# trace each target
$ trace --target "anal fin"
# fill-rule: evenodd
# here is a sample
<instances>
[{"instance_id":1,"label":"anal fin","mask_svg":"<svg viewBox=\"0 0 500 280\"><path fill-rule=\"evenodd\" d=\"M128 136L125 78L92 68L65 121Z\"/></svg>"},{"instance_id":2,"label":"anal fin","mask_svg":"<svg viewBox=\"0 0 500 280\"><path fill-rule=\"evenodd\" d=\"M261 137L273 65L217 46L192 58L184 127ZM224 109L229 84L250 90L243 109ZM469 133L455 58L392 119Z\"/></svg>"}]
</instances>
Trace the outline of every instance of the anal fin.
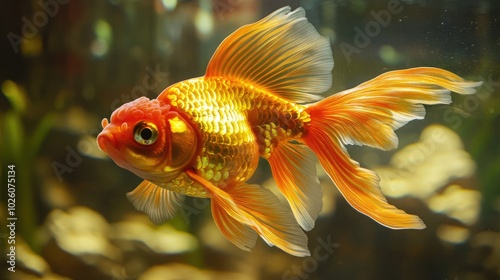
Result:
<instances>
[{"instance_id":1,"label":"anal fin","mask_svg":"<svg viewBox=\"0 0 500 280\"><path fill-rule=\"evenodd\" d=\"M252 236L243 226L247 226L254 230L270 245L276 246L288 253L297 256L309 256L310 254L307 248L307 237L298 224L288 209L281 205L277 197L270 191L258 185L241 184L236 186L231 186L224 190L216 187L208 181L191 171L186 172L189 177L206 188L211 195L212 204L218 210L214 213L220 216L229 215L231 219L223 218L233 223L233 229L237 229L237 232L232 232L226 227L219 229L225 234L231 234L229 240L241 248L240 244L250 244ZM234 226L238 221L242 226ZM217 222L218 227L224 224Z\"/></svg>"},{"instance_id":2,"label":"anal fin","mask_svg":"<svg viewBox=\"0 0 500 280\"><path fill-rule=\"evenodd\" d=\"M235 219L230 215L228 215L224 208L218 203L216 199L212 199L211 202L212 215L217 226L226 238L238 247L246 251L250 251L255 246L257 238L257 233L250 227L242 223Z\"/></svg>"},{"instance_id":3,"label":"anal fin","mask_svg":"<svg viewBox=\"0 0 500 280\"><path fill-rule=\"evenodd\" d=\"M300 225L305 230L311 230L314 226L315 221L319 214L322 208L322 193L315 166L317 159L312 151L307 146L300 144L296 144L285 141L279 143L271 155L268 160L270 164L273 175L278 187L288 201L295 217Z\"/></svg>"},{"instance_id":4,"label":"anal fin","mask_svg":"<svg viewBox=\"0 0 500 280\"><path fill-rule=\"evenodd\" d=\"M147 214L148 216L154 223L159 224L164 222L174 217L177 210L183 201L184 195L162 188L147 180L145 180L135 189L127 194L127 196L136 209Z\"/></svg>"}]
</instances>

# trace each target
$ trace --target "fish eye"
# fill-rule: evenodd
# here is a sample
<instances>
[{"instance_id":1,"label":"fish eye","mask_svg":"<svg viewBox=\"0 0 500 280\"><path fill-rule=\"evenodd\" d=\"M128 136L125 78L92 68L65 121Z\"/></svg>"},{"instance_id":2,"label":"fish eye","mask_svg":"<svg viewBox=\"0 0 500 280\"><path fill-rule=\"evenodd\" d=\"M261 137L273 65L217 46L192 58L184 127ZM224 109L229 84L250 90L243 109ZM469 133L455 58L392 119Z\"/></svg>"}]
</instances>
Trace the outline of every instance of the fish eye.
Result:
<instances>
[{"instance_id":1,"label":"fish eye","mask_svg":"<svg viewBox=\"0 0 500 280\"><path fill-rule=\"evenodd\" d=\"M158 131L156 127L153 123L141 122L140 122L135 126L134 131L134 140L138 143L144 145L150 145L156 142L156 141L158 137Z\"/></svg>"}]
</instances>

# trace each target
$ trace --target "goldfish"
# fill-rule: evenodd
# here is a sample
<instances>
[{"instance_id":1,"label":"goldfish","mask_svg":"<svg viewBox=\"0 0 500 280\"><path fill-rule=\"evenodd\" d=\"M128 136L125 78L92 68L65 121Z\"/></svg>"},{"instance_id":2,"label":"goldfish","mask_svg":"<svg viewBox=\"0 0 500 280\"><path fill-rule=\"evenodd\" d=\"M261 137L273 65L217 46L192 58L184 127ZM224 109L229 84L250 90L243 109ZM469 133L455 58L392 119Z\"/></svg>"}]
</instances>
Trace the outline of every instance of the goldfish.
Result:
<instances>
[{"instance_id":1,"label":"goldfish","mask_svg":"<svg viewBox=\"0 0 500 280\"><path fill-rule=\"evenodd\" d=\"M223 235L237 247L249 251L254 247L259 236L270 246L275 246L292 255L300 257L309 256L306 231L311 231L322 208L322 193L316 170L316 160L320 163L343 196L353 208L384 226L394 229L422 229L426 227L418 216L409 214L388 203L379 186L379 179L376 173L361 166L350 157L345 147L349 145L363 145L385 150L395 149L399 143L395 130L412 120L425 118L425 105L451 103L451 91L461 94L472 94L481 83L468 81L446 70L429 67L422 67L386 72L353 88L322 98L321 94L331 88L334 62L329 40L319 34L306 18L304 9L283 7L254 23L242 26L222 41L209 62L204 76L178 82L166 88L154 99L142 97L122 105L112 113L109 121L105 118L102 122L103 131L97 137L98 146L119 166L132 172L144 180L127 196L136 209L147 214L154 223L162 223L175 216L185 196L209 198L213 219ZM273 192L256 184L247 183L256 170L261 157L268 161L275 182L288 203L284 206Z\"/></svg>"}]
</instances>

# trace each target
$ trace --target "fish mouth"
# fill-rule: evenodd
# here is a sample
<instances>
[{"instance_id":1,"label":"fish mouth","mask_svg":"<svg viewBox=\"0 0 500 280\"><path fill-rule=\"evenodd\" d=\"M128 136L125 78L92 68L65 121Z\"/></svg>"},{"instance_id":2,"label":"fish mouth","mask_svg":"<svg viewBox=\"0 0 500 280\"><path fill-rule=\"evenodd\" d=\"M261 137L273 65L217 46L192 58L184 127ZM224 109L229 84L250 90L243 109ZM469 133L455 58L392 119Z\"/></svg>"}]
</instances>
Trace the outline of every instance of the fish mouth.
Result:
<instances>
[{"instance_id":1,"label":"fish mouth","mask_svg":"<svg viewBox=\"0 0 500 280\"><path fill-rule=\"evenodd\" d=\"M117 144L117 142L113 134L106 131L104 131L99 134L97 138L97 142L99 149L106 153L106 154L110 155L110 148L115 150L119 150L119 148Z\"/></svg>"},{"instance_id":2,"label":"fish mouth","mask_svg":"<svg viewBox=\"0 0 500 280\"><path fill-rule=\"evenodd\" d=\"M125 123L120 126L114 124L108 123L107 119L103 119L102 126L103 124L103 129L97 137L97 142L100 149L107 154L110 155L109 152L111 150L119 151L120 149L119 145L118 140L116 136L123 132L123 126L127 124Z\"/></svg>"},{"instance_id":3,"label":"fish mouth","mask_svg":"<svg viewBox=\"0 0 500 280\"><path fill-rule=\"evenodd\" d=\"M98 135L97 139L98 147L105 153L119 166L126 169L128 168L123 159L123 155L121 153L116 139L113 134L108 131L103 131Z\"/></svg>"}]
</instances>

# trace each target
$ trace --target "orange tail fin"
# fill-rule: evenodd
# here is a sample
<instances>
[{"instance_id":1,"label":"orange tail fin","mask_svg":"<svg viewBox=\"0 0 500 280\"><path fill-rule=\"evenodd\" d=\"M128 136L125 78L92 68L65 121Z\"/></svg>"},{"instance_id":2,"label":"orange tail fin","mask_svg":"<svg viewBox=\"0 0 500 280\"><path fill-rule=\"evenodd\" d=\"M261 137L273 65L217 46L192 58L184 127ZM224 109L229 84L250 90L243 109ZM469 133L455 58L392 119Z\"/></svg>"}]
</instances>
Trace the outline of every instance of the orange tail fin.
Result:
<instances>
[{"instance_id":1,"label":"orange tail fin","mask_svg":"<svg viewBox=\"0 0 500 280\"><path fill-rule=\"evenodd\" d=\"M418 229L425 228L424 223L416 216L408 214L389 204L381 192L378 184L379 180L375 172L360 167L358 163L350 158L344 146L348 144L365 145L385 150L397 148L398 140L394 130L414 119L422 119L425 115L425 110L422 104L451 104L450 90L462 94L473 94L481 82L469 82L450 72L436 68L427 68L423 67L387 72L352 89L341 92L311 105L306 109L311 117L311 122L302 139L317 155L323 167L346 199L355 209L385 226L395 229L404 229L411 228Z\"/></svg>"}]
</instances>

